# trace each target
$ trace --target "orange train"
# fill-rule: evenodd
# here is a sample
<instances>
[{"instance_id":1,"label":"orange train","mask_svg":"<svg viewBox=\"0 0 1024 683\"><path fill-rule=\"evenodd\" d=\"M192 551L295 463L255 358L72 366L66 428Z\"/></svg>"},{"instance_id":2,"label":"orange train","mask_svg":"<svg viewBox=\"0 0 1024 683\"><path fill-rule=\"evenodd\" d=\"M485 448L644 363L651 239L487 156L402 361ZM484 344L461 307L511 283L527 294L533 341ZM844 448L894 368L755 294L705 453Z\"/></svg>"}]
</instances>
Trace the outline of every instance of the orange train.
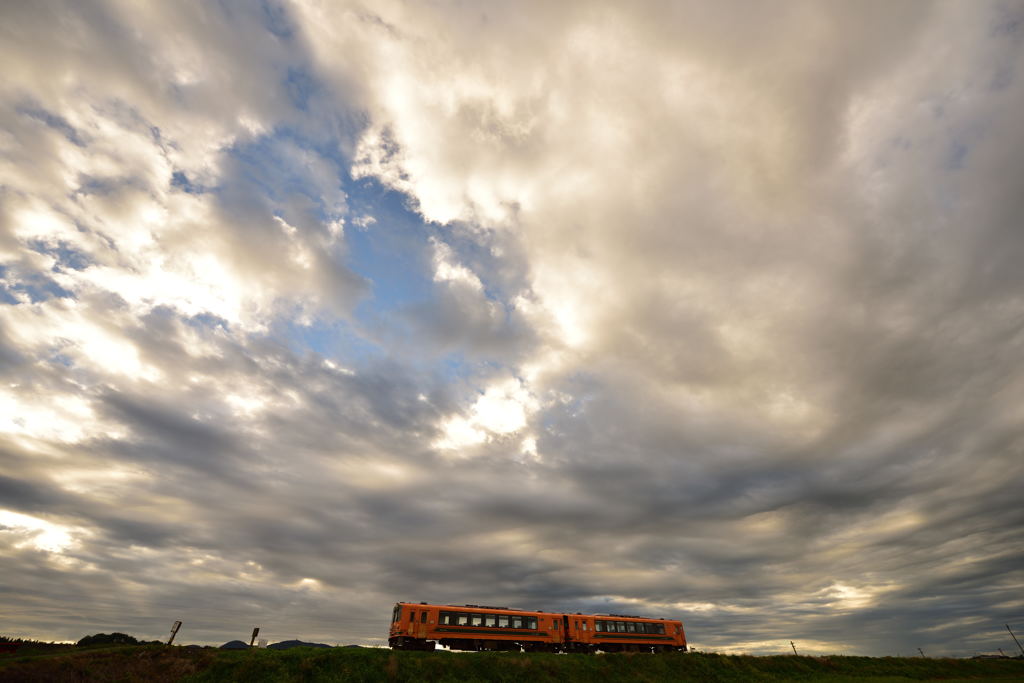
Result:
<instances>
[{"instance_id":1,"label":"orange train","mask_svg":"<svg viewBox=\"0 0 1024 683\"><path fill-rule=\"evenodd\" d=\"M394 649L433 650L438 643L451 649L462 650L536 651L593 653L598 651L609 652L652 652L687 651L687 646L682 621L619 615L592 615L531 611L474 605L457 606L399 602L394 606L388 644Z\"/></svg>"}]
</instances>

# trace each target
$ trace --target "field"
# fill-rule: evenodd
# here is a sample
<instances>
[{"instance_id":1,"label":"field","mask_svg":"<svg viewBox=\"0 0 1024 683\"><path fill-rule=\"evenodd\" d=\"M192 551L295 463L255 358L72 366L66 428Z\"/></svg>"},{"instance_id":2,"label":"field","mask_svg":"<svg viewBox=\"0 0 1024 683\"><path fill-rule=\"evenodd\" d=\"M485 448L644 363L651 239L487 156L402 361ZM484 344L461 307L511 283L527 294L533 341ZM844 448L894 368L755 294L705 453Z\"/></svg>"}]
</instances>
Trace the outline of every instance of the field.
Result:
<instances>
[{"instance_id":1,"label":"field","mask_svg":"<svg viewBox=\"0 0 1024 683\"><path fill-rule=\"evenodd\" d=\"M0 655L0 681L269 681L426 681L449 682L490 681L516 683L540 681L613 683L619 681L826 681L867 682L1000 680L1024 682L1024 660L957 660L953 659L771 656L765 657L698 654L638 655L617 654L600 656L502 653L394 652L383 649L348 648L232 651L147 645L114 647L82 651L68 650L34 654Z\"/></svg>"}]
</instances>

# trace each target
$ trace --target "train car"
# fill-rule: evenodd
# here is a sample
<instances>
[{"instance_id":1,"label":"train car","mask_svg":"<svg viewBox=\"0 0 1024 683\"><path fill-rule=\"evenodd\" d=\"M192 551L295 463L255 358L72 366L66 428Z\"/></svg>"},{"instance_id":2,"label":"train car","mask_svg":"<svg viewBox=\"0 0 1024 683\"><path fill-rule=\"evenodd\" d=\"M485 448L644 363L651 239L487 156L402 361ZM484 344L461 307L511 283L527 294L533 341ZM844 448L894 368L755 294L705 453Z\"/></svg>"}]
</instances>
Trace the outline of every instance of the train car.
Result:
<instances>
[{"instance_id":1,"label":"train car","mask_svg":"<svg viewBox=\"0 0 1024 683\"><path fill-rule=\"evenodd\" d=\"M566 614L566 651L589 652L651 652L688 651L683 624L678 620L647 618L638 616Z\"/></svg>"},{"instance_id":2,"label":"train car","mask_svg":"<svg viewBox=\"0 0 1024 683\"><path fill-rule=\"evenodd\" d=\"M504 607L436 605L424 603L396 603L393 613L389 639L390 647L398 649L433 650L437 643L455 650L553 651L559 651L564 641L564 625L560 614L519 610Z\"/></svg>"},{"instance_id":3,"label":"train car","mask_svg":"<svg viewBox=\"0 0 1024 683\"><path fill-rule=\"evenodd\" d=\"M437 644L456 650L544 651L549 652L645 652L686 651L685 633L681 621L628 616L571 614L474 605L461 606L400 602L394 606L388 644L394 649L433 650Z\"/></svg>"}]
</instances>

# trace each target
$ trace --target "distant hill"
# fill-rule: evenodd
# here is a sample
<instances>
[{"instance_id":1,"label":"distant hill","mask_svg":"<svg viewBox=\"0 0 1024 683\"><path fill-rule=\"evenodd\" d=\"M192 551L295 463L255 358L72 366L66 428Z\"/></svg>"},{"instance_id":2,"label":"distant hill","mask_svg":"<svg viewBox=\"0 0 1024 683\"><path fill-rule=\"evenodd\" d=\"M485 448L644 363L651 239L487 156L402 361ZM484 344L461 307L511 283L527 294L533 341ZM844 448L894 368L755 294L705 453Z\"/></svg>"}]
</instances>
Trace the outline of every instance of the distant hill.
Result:
<instances>
[{"instance_id":1,"label":"distant hill","mask_svg":"<svg viewBox=\"0 0 1024 683\"><path fill-rule=\"evenodd\" d=\"M320 643L311 643L298 640L289 640L272 644L267 646L267 649L280 650L285 650L300 647L329 648L332 646Z\"/></svg>"},{"instance_id":2,"label":"distant hill","mask_svg":"<svg viewBox=\"0 0 1024 683\"><path fill-rule=\"evenodd\" d=\"M233 640L225 643L219 647L219 649L234 650L249 649L250 646L246 643L242 641L238 640Z\"/></svg>"}]
</instances>

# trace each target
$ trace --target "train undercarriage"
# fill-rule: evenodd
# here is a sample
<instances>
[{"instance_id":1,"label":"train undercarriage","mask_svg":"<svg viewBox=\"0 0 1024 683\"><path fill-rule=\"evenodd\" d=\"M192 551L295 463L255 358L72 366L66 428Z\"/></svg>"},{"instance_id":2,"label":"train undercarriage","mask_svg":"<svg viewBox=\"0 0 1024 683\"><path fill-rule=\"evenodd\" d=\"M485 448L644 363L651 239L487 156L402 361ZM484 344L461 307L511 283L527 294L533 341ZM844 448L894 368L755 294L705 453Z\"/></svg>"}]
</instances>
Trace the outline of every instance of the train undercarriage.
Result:
<instances>
[{"instance_id":1,"label":"train undercarriage","mask_svg":"<svg viewBox=\"0 0 1024 683\"><path fill-rule=\"evenodd\" d=\"M533 641L512 641L481 639L457 639L443 638L438 641L419 639L406 636L397 636L389 639L389 644L393 649L427 651L433 651L438 644L453 650L468 651L540 652L594 654L599 652L608 653L624 652L647 653L655 653L680 651L685 652L686 648L667 645L631 644L619 644L611 643L598 646L585 643L553 643Z\"/></svg>"}]
</instances>

